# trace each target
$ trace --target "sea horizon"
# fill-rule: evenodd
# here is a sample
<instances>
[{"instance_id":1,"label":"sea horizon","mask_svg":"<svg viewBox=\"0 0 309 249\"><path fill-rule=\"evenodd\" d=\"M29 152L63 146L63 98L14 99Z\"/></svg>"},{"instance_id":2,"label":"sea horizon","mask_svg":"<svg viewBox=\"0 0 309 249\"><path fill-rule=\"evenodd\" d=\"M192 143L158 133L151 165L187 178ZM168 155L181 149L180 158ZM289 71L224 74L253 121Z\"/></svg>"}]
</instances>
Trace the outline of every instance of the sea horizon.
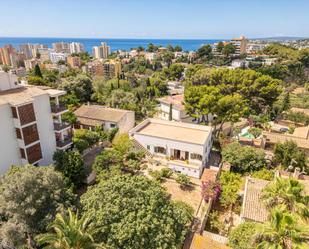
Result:
<instances>
[{"instance_id":1,"label":"sea horizon","mask_svg":"<svg viewBox=\"0 0 309 249\"><path fill-rule=\"evenodd\" d=\"M186 38L182 39L152 38L154 39L148 38L81 38L47 37L0 37L0 47L1 47L7 44L12 44L12 46L18 49L20 44L30 43L34 44L38 43L47 45L50 49L52 47L52 43L59 42L78 42L83 43L87 52L92 53L92 47L100 45L101 42L106 42L110 46L112 51L123 50L129 51L130 49L135 48L141 46L146 48L149 43L152 43L156 45L166 46L169 44L174 46L178 45L182 47L184 51L195 51L200 47L205 44L213 44L220 41L222 41L225 39L199 39L191 38L193 39Z\"/></svg>"}]
</instances>

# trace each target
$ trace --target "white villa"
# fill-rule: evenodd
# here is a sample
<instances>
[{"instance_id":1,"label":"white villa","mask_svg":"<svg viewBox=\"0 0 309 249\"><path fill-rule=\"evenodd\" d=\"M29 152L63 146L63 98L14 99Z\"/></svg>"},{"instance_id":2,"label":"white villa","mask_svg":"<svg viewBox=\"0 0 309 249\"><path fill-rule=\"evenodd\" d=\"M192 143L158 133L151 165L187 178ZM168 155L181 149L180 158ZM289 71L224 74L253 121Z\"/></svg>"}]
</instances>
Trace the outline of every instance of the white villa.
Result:
<instances>
[{"instance_id":1,"label":"white villa","mask_svg":"<svg viewBox=\"0 0 309 249\"><path fill-rule=\"evenodd\" d=\"M165 120L169 120L170 116L172 117L172 120L177 121L181 121L190 120L190 116L186 113L184 103L184 96L185 95L181 94L179 95L165 96L161 98L157 99L159 101L158 112L158 118ZM171 116L170 114L171 111Z\"/></svg>"},{"instance_id":2,"label":"white villa","mask_svg":"<svg viewBox=\"0 0 309 249\"><path fill-rule=\"evenodd\" d=\"M200 178L204 168L209 159L212 143L212 128L208 126L168 121L157 119L147 119L128 132L129 134L136 143L144 148L155 157L165 159L168 167L172 169L173 171L185 174L192 177Z\"/></svg>"}]
</instances>

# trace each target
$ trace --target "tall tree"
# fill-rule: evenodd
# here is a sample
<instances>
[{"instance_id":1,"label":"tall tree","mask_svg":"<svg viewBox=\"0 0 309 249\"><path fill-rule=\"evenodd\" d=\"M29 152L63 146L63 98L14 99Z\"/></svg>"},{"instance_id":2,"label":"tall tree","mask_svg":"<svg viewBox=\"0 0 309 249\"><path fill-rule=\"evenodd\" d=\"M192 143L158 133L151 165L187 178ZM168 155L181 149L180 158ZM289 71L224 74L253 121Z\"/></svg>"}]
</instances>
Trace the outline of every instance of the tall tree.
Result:
<instances>
[{"instance_id":1,"label":"tall tree","mask_svg":"<svg viewBox=\"0 0 309 249\"><path fill-rule=\"evenodd\" d=\"M39 65L37 63L34 68L34 76L38 77L43 78L41 70Z\"/></svg>"},{"instance_id":2,"label":"tall tree","mask_svg":"<svg viewBox=\"0 0 309 249\"><path fill-rule=\"evenodd\" d=\"M236 48L235 45L231 44L233 43L229 43L227 44L223 47L222 52L224 55L228 57L230 55L235 53L236 52Z\"/></svg>"},{"instance_id":3,"label":"tall tree","mask_svg":"<svg viewBox=\"0 0 309 249\"><path fill-rule=\"evenodd\" d=\"M220 54L224 48L224 44L221 40L220 43L219 41L216 47L216 49Z\"/></svg>"},{"instance_id":4,"label":"tall tree","mask_svg":"<svg viewBox=\"0 0 309 249\"><path fill-rule=\"evenodd\" d=\"M274 156L275 162L280 164L286 169L290 166L293 168L297 167L306 172L309 173L309 168L307 164L307 157L305 153L305 152L298 148L297 144L295 142L291 141L287 141L285 142L276 144L274 150Z\"/></svg>"},{"instance_id":5,"label":"tall tree","mask_svg":"<svg viewBox=\"0 0 309 249\"><path fill-rule=\"evenodd\" d=\"M56 151L54 154L53 159L55 162L55 168L56 170L61 172L63 175L68 185L68 186L72 186L76 188L78 188L82 185L84 181L86 176L85 172L84 163L82 158L80 154L76 151L67 151L69 152L61 151Z\"/></svg>"},{"instance_id":6,"label":"tall tree","mask_svg":"<svg viewBox=\"0 0 309 249\"><path fill-rule=\"evenodd\" d=\"M269 248L278 249L302 249L308 248L308 238L309 234L308 225L305 225L298 220L297 216L296 216L286 211L276 208L271 211L270 221L264 224L260 225L257 229L257 240L259 241L257 247L259 249L271 249Z\"/></svg>"},{"instance_id":7,"label":"tall tree","mask_svg":"<svg viewBox=\"0 0 309 249\"><path fill-rule=\"evenodd\" d=\"M306 196L304 189L304 185L298 181L294 179L286 179L277 177L275 181L266 186L261 197L261 198L265 203L268 208L271 208L275 206L282 205L290 212L293 212L297 214L302 218L307 219L309 218L309 196Z\"/></svg>"},{"instance_id":8,"label":"tall tree","mask_svg":"<svg viewBox=\"0 0 309 249\"><path fill-rule=\"evenodd\" d=\"M70 207L75 200L75 197L66 187L61 174L57 172L51 167L36 167L29 165L19 167L15 166L0 179L0 215L4 221L0 225L0 238L6 241L13 246L18 248L22 245L26 244L33 246L34 240L34 236L45 231L46 227L54 218L57 213L66 208ZM13 226L20 235L17 241L14 233L9 233ZM7 236L5 239L3 235Z\"/></svg>"},{"instance_id":9,"label":"tall tree","mask_svg":"<svg viewBox=\"0 0 309 249\"><path fill-rule=\"evenodd\" d=\"M98 245L94 242L93 235L95 231L95 227L92 223L90 219L85 215L81 217L77 214L73 213L69 208L68 215L57 214L55 220L47 228L52 232L45 234L39 235L36 239L41 246L45 249L97 249L102 247Z\"/></svg>"},{"instance_id":10,"label":"tall tree","mask_svg":"<svg viewBox=\"0 0 309 249\"><path fill-rule=\"evenodd\" d=\"M91 215L91 218L95 218L99 229L95 236L95 240L99 242L103 242L107 248L114 249L131 249L142 248L155 249L160 248L164 249L179 248L182 244L192 218L192 209L183 203L176 202L172 202L163 188L157 183L143 176L139 176L121 175L100 182L97 186L91 188L82 196L81 201L84 212Z\"/></svg>"}]
</instances>

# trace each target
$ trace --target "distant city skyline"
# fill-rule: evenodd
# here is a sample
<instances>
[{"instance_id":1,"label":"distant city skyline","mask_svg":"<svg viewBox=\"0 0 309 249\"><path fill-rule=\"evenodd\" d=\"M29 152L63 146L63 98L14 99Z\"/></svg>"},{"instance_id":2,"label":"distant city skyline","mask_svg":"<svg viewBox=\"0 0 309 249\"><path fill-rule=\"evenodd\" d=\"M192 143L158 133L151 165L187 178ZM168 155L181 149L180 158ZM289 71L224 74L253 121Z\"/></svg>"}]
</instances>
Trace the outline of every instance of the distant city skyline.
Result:
<instances>
[{"instance_id":1,"label":"distant city skyline","mask_svg":"<svg viewBox=\"0 0 309 249\"><path fill-rule=\"evenodd\" d=\"M227 39L244 35L250 38L276 37L280 36L297 37L309 37L309 19L308 15L309 1L303 0L250 0L223 0L219 1L199 0L186 1L182 0L160 0L154 1L144 0L118 0L117 2L104 0L91 0L87 1L77 0L69 0L63 1L59 0L47 1L30 0L26 1L20 0L11 0L1 4L0 27L0 37L48 37L71 38L109 38L150 39Z\"/></svg>"}]
</instances>

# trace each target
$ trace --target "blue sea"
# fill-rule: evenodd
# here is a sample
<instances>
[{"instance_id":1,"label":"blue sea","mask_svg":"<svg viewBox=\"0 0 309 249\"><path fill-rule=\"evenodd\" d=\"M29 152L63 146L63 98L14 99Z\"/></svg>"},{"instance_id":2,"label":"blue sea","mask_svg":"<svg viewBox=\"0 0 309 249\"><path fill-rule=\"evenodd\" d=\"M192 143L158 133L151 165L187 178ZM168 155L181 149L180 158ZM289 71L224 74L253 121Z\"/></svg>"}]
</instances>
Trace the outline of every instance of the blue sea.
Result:
<instances>
[{"instance_id":1,"label":"blue sea","mask_svg":"<svg viewBox=\"0 0 309 249\"><path fill-rule=\"evenodd\" d=\"M156 45L166 46L169 44L174 46L178 45L182 47L184 51L195 51L200 47L205 44L212 44L217 42L221 40L199 39L102 39L80 38L30 38L22 37L24 38L8 37L0 38L0 47L1 47L7 44L12 44L18 50L20 44L31 43L36 44L34 43L45 44L49 46L47 47L52 47L52 43L57 42L79 42L84 44L86 50L90 53L92 52L92 47L95 46L100 45L101 42L106 42L110 46L112 51L121 50L125 50L129 51L131 48L135 48L139 46L146 48L149 43L152 43Z\"/></svg>"}]
</instances>

